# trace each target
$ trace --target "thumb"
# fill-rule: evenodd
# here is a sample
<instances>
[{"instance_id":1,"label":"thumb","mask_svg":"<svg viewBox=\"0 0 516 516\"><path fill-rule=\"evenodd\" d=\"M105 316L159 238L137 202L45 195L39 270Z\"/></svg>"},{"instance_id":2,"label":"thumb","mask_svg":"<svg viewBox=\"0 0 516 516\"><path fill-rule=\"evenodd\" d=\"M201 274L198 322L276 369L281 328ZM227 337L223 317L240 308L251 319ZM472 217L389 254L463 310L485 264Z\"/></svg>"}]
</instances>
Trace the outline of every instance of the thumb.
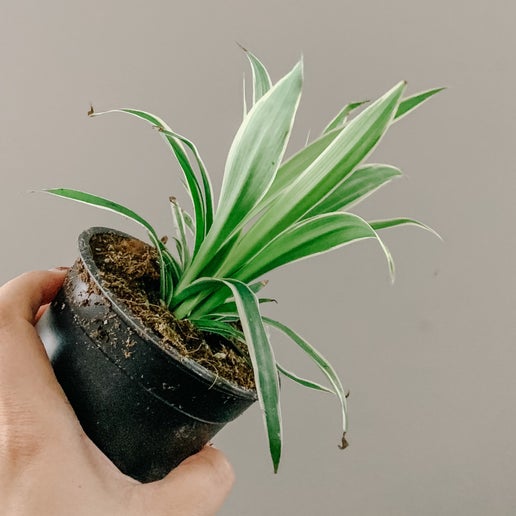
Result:
<instances>
[{"instance_id":1,"label":"thumb","mask_svg":"<svg viewBox=\"0 0 516 516\"><path fill-rule=\"evenodd\" d=\"M55 269L48 271L35 271L23 274L10 281L0 288L0 315L2 315L4 322L21 319L25 320L32 324L35 322L36 316L41 306L50 302L56 294L61 286L66 275L66 270L62 269Z\"/></svg>"},{"instance_id":2,"label":"thumb","mask_svg":"<svg viewBox=\"0 0 516 516\"><path fill-rule=\"evenodd\" d=\"M33 325L37 314L41 306L50 302L61 286L66 275L65 271L52 270L54 271L36 271L24 274L10 281L0 288L0 406L7 399L24 399L48 410L51 395L58 393L60 403L64 396L58 385L42 343Z\"/></svg>"},{"instance_id":3,"label":"thumb","mask_svg":"<svg viewBox=\"0 0 516 516\"><path fill-rule=\"evenodd\" d=\"M161 480L150 484L141 485L140 487L146 490L152 505L157 514L191 515L202 516L214 515L220 508L227 497L234 483L234 473L232 467L222 452L212 446L206 446L198 453L188 458Z\"/></svg>"}]
</instances>

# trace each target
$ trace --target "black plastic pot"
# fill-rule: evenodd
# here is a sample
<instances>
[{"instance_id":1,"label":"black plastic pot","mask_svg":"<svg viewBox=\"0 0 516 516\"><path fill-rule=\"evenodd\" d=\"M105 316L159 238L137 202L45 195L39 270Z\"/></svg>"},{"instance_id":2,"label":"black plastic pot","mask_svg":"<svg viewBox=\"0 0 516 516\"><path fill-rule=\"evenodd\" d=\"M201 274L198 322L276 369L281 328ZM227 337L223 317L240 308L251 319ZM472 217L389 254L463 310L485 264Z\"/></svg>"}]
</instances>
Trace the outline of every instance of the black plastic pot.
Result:
<instances>
[{"instance_id":1,"label":"black plastic pot","mask_svg":"<svg viewBox=\"0 0 516 516\"><path fill-rule=\"evenodd\" d=\"M161 478L188 456L200 450L225 424L238 416L256 400L256 391L244 389L222 379L190 359L160 347L158 338L117 301L116 297L103 286L91 253L90 242L92 235L99 233L113 233L126 237L123 233L105 228L92 228L82 233L79 238L80 257L71 269L63 287L38 324L38 329L53 366L57 378L75 411L84 431L121 471L142 482L152 481ZM87 283L88 275L93 281L93 287Z\"/></svg>"}]
</instances>

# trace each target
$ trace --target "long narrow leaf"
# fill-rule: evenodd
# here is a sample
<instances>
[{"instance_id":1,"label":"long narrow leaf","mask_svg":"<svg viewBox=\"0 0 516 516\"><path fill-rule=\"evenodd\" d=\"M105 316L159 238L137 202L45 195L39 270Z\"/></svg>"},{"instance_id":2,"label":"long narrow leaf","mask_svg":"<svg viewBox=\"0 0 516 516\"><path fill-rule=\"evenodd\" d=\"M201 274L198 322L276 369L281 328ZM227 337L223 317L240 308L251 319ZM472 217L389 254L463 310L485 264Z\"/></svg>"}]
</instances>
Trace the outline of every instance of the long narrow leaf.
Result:
<instances>
[{"instance_id":1,"label":"long narrow leaf","mask_svg":"<svg viewBox=\"0 0 516 516\"><path fill-rule=\"evenodd\" d=\"M119 214L132 220L142 226L147 230L149 237L158 251L161 271L160 275L161 285L160 289L162 299L167 299L171 297L171 290L173 286L169 281L167 284L167 278L170 278L170 272L172 268L172 264L167 252L154 229L148 222L136 213L122 205L108 199L84 192L71 189L58 188L56 189L47 189L42 192L72 200Z\"/></svg>"},{"instance_id":2,"label":"long narrow leaf","mask_svg":"<svg viewBox=\"0 0 516 516\"><path fill-rule=\"evenodd\" d=\"M318 383L303 378L288 370L283 367L278 363L277 364L278 370L285 376L290 379L304 387L333 394L335 394L334 391Z\"/></svg>"},{"instance_id":3,"label":"long narrow leaf","mask_svg":"<svg viewBox=\"0 0 516 516\"><path fill-rule=\"evenodd\" d=\"M200 287L215 283L224 285L230 288L236 303L242 328L255 374L255 380L259 402L263 412L274 471L277 472L281 455L282 441L282 433L281 414L279 400L279 383L274 354L264 327L257 300L255 295L247 285L237 280L228 279L202 278L192 283L191 287Z\"/></svg>"},{"instance_id":4,"label":"long narrow leaf","mask_svg":"<svg viewBox=\"0 0 516 516\"><path fill-rule=\"evenodd\" d=\"M190 322L199 330L217 334L221 335L227 339L236 339L240 341L245 344L245 337L243 333L230 324L217 320L202 318L198 319L190 319Z\"/></svg>"},{"instance_id":5,"label":"long narrow leaf","mask_svg":"<svg viewBox=\"0 0 516 516\"><path fill-rule=\"evenodd\" d=\"M347 407L347 402L345 393L341 382L336 372L328 360L309 343L299 335L287 326L280 322L267 317L263 317L263 321L267 324L281 331L305 352L311 360L315 363L330 382L339 400L341 407L343 435L340 446L343 448L347 447L347 443L345 437L348 428Z\"/></svg>"},{"instance_id":6,"label":"long narrow leaf","mask_svg":"<svg viewBox=\"0 0 516 516\"><path fill-rule=\"evenodd\" d=\"M346 120L338 116L347 116L351 110L369 101L351 103L344 107L337 117L329 124L320 137L309 145L299 151L280 166L272 184L267 193L264 197L246 217L246 221L251 220L262 211L310 165L333 141L343 129L343 124ZM407 98L401 101L393 121L397 121L444 88L437 88L420 93ZM335 211L329 209L325 212Z\"/></svg>"},{"instance_id":7,"label":"long narrow leaf","mask_svg":"<svg viewBox=\"0 0 516 516\"><path fill-rule=\"evenodd\" d=\"M445 89L444 87L428 90L411 96L401 101L395 116L394 119L396 121L402 118L407 114L416 108L431 97L436 94Z\"/></svg>"},{"instance_id":8,"label":"long narrow leaf","mask_svg":"<svg viewBox=\"0 0 516 516\"><path fill-rule=\"evenodd\" d=\"M160 282L163 286L161 293L161 298L167 307L171 305L173 298L175 288L181 275L181 267L165 246L159 241L158 246L158 250L160 262Z\"/></svg>"},{"instance_id":9,"label":"long narrow leaf","mask_svg":"<svg viewBox=\"0 0 516 516\"><path fill-rule=\"evenodd\" d=\"M238 314L236 304L234 301L229 301L218 306L212 310L206 316L215 314L219 317L222 316L226 317ZM258 298L259 304L272 303L277 303L277 300L270 298ZM195 317L195 314L192 316Z\"/></svg>"},{"instance_id":10,"label":"long narrow leaf","mask_svg":"<svg viewBox=\"0 0 516 516\"><path fill-rule=\"evenodd\" d=\"M331 131L344 125L347 121L348 117L351 112L369 101L360 101L353 103L347 104L324 129L322 134L325 134Z\"/></svg>"},{"instance_id":11,"label":"long narrow leaf","mask_svg":"<svg viewBox=\"0 0 516 516\"><path fill-rule=\"evenodd\" d=\"M219 334L227 338L237 339L244 343L245 343L244 334L226 322L223 322L219 320L205 319L190 319L191 323L201 330ZM336 392L318 383L301 377L283 367L277 362L277 368L283 375L304 387L333 394ZM236 312L230 316L226 315L219 315L226 321L238 321L239 319L238 315Z\"/></svg>"},{"instance_id":12,"label":"long narrow leaf","mask_svg":"<svg viewBox=\"0 0 516 516\"><path fill-rule=\"evenodd\" d=\"M283 156L299 102L302 84L302 64L298 63L291 72L282 79L255 104L239 129L228 154L220 198L214 223L198 254L193 260L180 288L194 279L204 268L219 248L242 225L242 215L248 212L263 196L272 182Z\"/></svg>"},{"instance_id":13,"label":"long narrow leaf","mask_svg":"<svg viewBox=\"0 0 516 516\"><path fill-rule=\"evenodd\" d=\"M245 217L246 222L252 219L266 208L310 166L336 138L342 129L336 129L322 136L295 154L281 165L270 187L265 195Z\"/></svg>"},{"instance_id":14,"label":"long narrow leaf","mask_svg":"<svg viewBox=\"0 0 516 516\"><path fill-rule=\"evenodd\" d=\"M210 179L203 161L196 146L188 139L176 133L166 129L161 129L159 131L169 137L175 138L185 144L191 151L195 157L200 174L204 192L205 214L205 232L208 232L213 222L214 208L212 187Z\"/></svg>"},{"instance_id":15,"label":"long narrow leaf","mask_svg":"<svg viewBox=\"0 0 516 516\"><path fill-rule=\"evenodd\" d=\"M441 236L434 230L430 227L416 220L408 218L393 218L395 219L378 220L368 222L375 231L399 226L404 225L413 225L421 228L426 230L430 232L436 236L441 239Z\"/></svg>"},{"instance_id":16,"label":"long narrow leaf","mask_svg":"<svg viewBox=\"0 0 516 516\"><path fill-rule=\"evenodd\" d=\"M346 126L326 149L271 205L242 238L230 262L221 267L220 275L225 276L231 275L235 269L239 268L276 236L302 217L313 205L314 201L325 197L372 151L388 127L396 111L406 83L401 82L362 112Z\"/></svg>"},{"instance_id":17,"label":"long narrow leaf","mask_svg":"<svg viewBox=\"0 0 516 516\"><path fill-rule=\"evenodd\" d=\"M246 82L245 75L244 73L243 80L242 90L243 92L242 106L243 114L243 118L244 120L248 112L246 94Z\"/></svg>"},{"instance_id":18,"label":"long narrow leaf","mask_svg":"<svg viewBox=\"0 0 516 516\"><path fill-rule=\"evenodd\" d=\"M265 67L256 56L246 49L244 49L252 67L253 81L253 105L264 95L271 89L271 79Z\"/></svg>"},{"instance_id":19,"label":"long narrow leaf","mask_svg":"<svg viewBox=\"0 0 516 516\"><path fill-rule=\"evenodd\" d=\"M213 288L201 290L195 297L192 297L185 302L181 296L177 298L182 299L181 303L176 302L174 306L174 311L179 318L185 318L193 315L193 309L202 305L205 299L209 298L211 307L225 301L226 297L223 290L214 286ZM216 276L216 272L226 258L228 254L232 252L233 247L239 235L237 233L230 238L211 258L199 275L201 277L211 277Z\"/></svg>"},{"instance_id":20,"label":"long narrow leaf","mask_svg":"<svg viewBox=\"0 0 516 516\"><path fill-rule=\"evenodd\" d=\"M191 216L188 212L183 209L182 208L183 219L185 223L185 225L193 236L195 236L195 226L193 220Z\"/></svg>"},{"instance_id":21,"label":"long narrow leaf","mask_svg":"<svg viewBox=\"0 0 516 516\"><path fill-rule=\"evenodd\" d=\"M210 288L198 289L195 293L189 287L186 291L189 296L185 296L183 290L179 291L174 300L173 309L176 316L181 319L193 317L197 317L200 314L208 313L203 306L208 306L212 308L226 302L228 297L225 289L218 286L214 285ZM200 275L202 277L217 277L216 272L227 256L232 251L234 243L238 237L237 233L213 256L209 264L205 267ZM256 293L266 283L263 280L250 285L251 290Z\"/></svg>"},{"instance_id":22,"label":"long narrow leaf","mask_svg":"<svg viewBox=\"0 0 516 516\"><path fill-rule=\"evenodd\" d=\"M387 260L391 281L393 281L395 269L392 257L387 247L373 228L363 219L356 215L348 213L338 212L320 215L299 222L288 228L270 242L258 253L238 270L233 272L234 277L247 283L281 266L312 256L324 253L360 240L371 238L376 239L382 250ZM217 308L225 299L215 294L203 304L192 307L194 316L204 316Z\"/></svg>"},{"instance_id":23,"label":"long narrow leaf","mask_svg":"<svg viewBox=\"0 0 516 516\"><path fill-rule=\"evenodd\" d=\"M186 233L186 226L182 209L178 204L176 199L173 197L169 198L174 223L179 244L180 244L180 257L183 269L189 264L190 260L190 255L188 243Z\"/></svg>"},{"instance_id":24,"label":"long narrow leaf","mask_svg":"<svg viewBox=\"0 0 516 516\"><path fill-rule=\"evenodd\" d=\"M401 176L401 171L397 168L389 165L375 164L366 164L355 169L352 174L348 176L327 196L318 203L309 211L305 214L303 218L309 218L319 214L333 212L348 209L376 191L379 188L396 177Z\"/></svg>"},{"instance_id":25,"label":"long narrow leaf","mask_svg":"<svg viewBox=\"0 0 516 516\"><path fill-rule=\"evenodd\" d=\"M247 282L259 277L263 274L283 265L308 257L324 253L350 243L367 238L377 238L377 234L366 221L354 214L337 212L328 214L319 215L296 224L286 230L273 240L258 253L235 274L239 279Z\"/></svg>"},{"instance_id":26,"label":"long narrow leaf","mask_svg":"<svg viewBox=\"0 0 516 516\"><path fill-rule=\"evenodd\" d=\"M212 198L211 189L208 178L203 176L203 183L205 190L204 197L201 187L188 158L181 144L188 142L195 149L194 154L198 155L197 151L191 142L173 132L169 126L160 118L152 114L144 111L125 108L94 113L90 116L100 116L106 114L118 112L129 114L138 118L146 121L158 129L164 138L169 144L173 151L183 171L186 182L188 186L188 192L191 198L194 209L195 217L195 240L194 253L198 250L207 232L206 225L206 220L210 220L211 216L208 210L208 206Z\"/></svg>"}]
</instances>

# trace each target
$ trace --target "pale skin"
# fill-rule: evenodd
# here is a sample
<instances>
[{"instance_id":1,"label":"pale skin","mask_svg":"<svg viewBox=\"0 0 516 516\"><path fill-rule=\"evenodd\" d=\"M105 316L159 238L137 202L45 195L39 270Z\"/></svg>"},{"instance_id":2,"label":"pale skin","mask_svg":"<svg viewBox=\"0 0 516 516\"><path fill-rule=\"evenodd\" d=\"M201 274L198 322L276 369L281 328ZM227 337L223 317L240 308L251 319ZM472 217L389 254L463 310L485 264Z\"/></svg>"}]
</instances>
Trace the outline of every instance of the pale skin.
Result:
<instances>
[{"instance_id":1,"label":"pale skin","mask_svg":"<svg viewBox=\"0 0 516 516\"><path fill-rule=\"evenodd\" d=\"M230 491L234 480L233 470L222 452L210 446L186 460L162 480L147 484L141 484L121 473L89 439L82 430L54 375L41 341L34 327L42 312L58 291L67 271L53 270L27 273L12 280L0 288L0 501L2 515L23 516L117 515L124 516L204 516L216 514Z\"/></svg>"}]
</instances>

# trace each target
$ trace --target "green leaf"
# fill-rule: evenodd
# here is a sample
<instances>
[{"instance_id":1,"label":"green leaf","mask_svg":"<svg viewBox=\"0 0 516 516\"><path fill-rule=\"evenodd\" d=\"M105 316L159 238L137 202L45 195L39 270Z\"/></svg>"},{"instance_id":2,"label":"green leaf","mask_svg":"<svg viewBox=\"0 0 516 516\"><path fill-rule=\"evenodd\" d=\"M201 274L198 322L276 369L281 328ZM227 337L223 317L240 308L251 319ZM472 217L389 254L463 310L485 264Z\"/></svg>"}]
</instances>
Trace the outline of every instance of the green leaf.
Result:
<instances>
[{"instance_id":1,"label":"green leaf","mask_svg":"<svg viewBox=\"0 0 516 516\"><path fill-rule=\"evenodd\" d=\"M278 370L285 376L290 379L303 386L304 387L333 394L335 394L334 391L318 383L300 377L294 373L285 369L278 362L277 364Z\"/></svg>"},{"instance_id":2,"label":"green leaf","mask_svg":"<svg viewBox=\"0 0 516 516\"><path fill-rule=\"evenodd\" d=\"M253 81L253 105L271 89L271 79L265 67L255 55L243 47L241 47L246 54L252 67Z\"/></svg>"},{"instance_id":3,"label":"green leaf","mask_svg":"<svg viewBox=\"0 0 516 516\"><path fill-rule=\"evenodd\" d=\"M183 269L189 264L191 258L186 233L186 226L184 217L184 213L174 197L169 198L171 209L179 246L179 253L181 262Z\"/></svg>"},{"instance_id":4,"label":"green leaf","mask_svg":"<svg viewBox=\"0 0 516 516\"><path fill-rule=\"evenodd\" d=\"M179 287L180 289L197 277L217 251L231 235L241 227L243 215L249 212L252 208L263 196L272 182L281 161L291 131L301 92L302 82L302 64L298 63L293 70L264 95L253 107L239 129L232 144L227 160L219 203L212 228Z\"/></svg>"},{"instance_id":5,"label":"green leaf","mask_svg":"<svg viewBox=\"0 0 516 516\"><path fill-rule=\"evenodd\" d=\"M220 276L230 276L279 234L301 218L312 208L313 204L327 195L371 152L387 129L397 108L402 94L405 88L405 83L400 83L363 111L346 126L320 156L286 189L275 200L264 213L241 239L230 260L226 261L219 272Z\"/></svg>"},{"instance_id":6,"label":"green leaf","mask_svg":"<svg viewBox=\"0 0 516 516\"><path fill-rule=\"evenodd\" d=\"M158 253L160 264L160 284L162 287L160 290L160 297L164 301L165 306L169 307L172 301L175 287L182 273L180 265L177 262L166 247L159 241Z\"/></svg>"},{"instance_id":7,"label":"green leaf","mask_svg":"<svg viewBox=\"0 0 516 516\"><path fill-rule=\"evenodd\" d=\"M47 189L42 192L65 198L120 214L134 221L146 229L151 241L158 251L161 271L160 275L161 285L160 287L162 299L169 299L172 295L173 284L170 280L174 267L173 258L169 255L168 251L162 243L153 227L143 218L133 211L113 201L95 195L80 191L70 189L59 188L55 189Z\"/></svg>"},{"instance_id":8,"label":"green leaf","mask_svg":"<svg viewBox=\"0 0 516 516\"><path fill-rule=\"evenodd\" d=\"M261 280L254 283L251 283L249 286L251 290L255 293L257 293L259 292L268 285L268 280Z\"/></svg>"},{"instance_id":9,"label":"green leaf","mask_svg":"<svg viewBox=\"0 0 516 516\"><path fill-rule=\"evenodd\" d=\"M226 318L237 315L238 313L235 301L229 301L222 304L211 310L206 315L206 317L216 316L218 319L222 316ZM277 303L277 300L270 298L258 298L259 304L272 303ZM195 317L195 314L192 315Z\"/></svg>"},{"instance_id":10,"label":"green leaf","mask_svg":"<svg viewBox=\"0 0 516 516\"><path fill-rule=\"evenodd\" d=\"M191 297L186 300L183 296L176 296L178 301L174 301L174 312L178 318L182 319L194 316L196 307L201 306L208 301L212 307L220 304L226 300L226 296L223 289L214 285L210 288L200 290L196 295ZM201 277L212 277L216 276L216 272L229 253L231 253L235 243L238 238L238 234L235 234L214 254L199 275Z\"/></svg>"},{"instance_id":11,"label":"green leaf","mask_svg":"<svg viewBox=\"0 0 516 516\"><path fill-rule=\"evenodd\" d=\"M366 221L354 214L337 212L328 214L319 215L295 224L287 229L268 244L235 274L239 279L247 282L257 278L263 274L283 265L314 255L323 253L361 239L378 237L375 232Z\"/></svg>"},{"instance_id":12,"label":"green leaf","mask_svg":"<svg viewBox=\"0 0 516 516\"><path fill-rule=\"evenodd\" d=\"M351 103L346 105L327 126L324 130L322 134L325 134L335 129L343 126L346 122L350 113L357 108L370 101L358 101L360 102Z\"/></svg>"},{"instance_id":13,"label":"green leaf","mask_svg":"<svg viewBox=\"0 0 516 516\"><path fill-rule=\"evenodd\" d=\"M444 87L439 88L428 90L414 95L402 100L399 105L398 109L394 118L397 121L416 108L431 97L445 89Z\"/></svg>"},{"instance_id":14,"label":"green leaf","mask_svg":"<svg viewBox=\"0 0 516 516\"><path fill-rule=\"evenodd\" d=\"M243 120L247 116L248 108L247 109L246 90L246 84L245 75L244 73L243 80L243 84L242 88L243 94L242 104L243 114Z\"/></svg>"},{"instance_id":15,"label":"green leaf","mask_svg":"<svg viewBox=\"0 0 516 516\"><path fill-rule=\"evenodd\" d=\"M251 220L262 211L304 171L333 141L342 130L347 116L354 109L370 101L364 101L346 105L343 109L327 127L319 138L298 152L283 164L279 168L273 183L266 195L261 201L249 214L245 220ZM394 121L404 116L444 88L437 88L420 93L407 98L401 101L394 119ZM336 211L327 209L325 212Z\"/></svg>"},{"instance_id":16,"label":"green leaf","mask_svg":"<svg viewBox=\"0 0 516 516\"><path fill-rule=\"evenodd\" d=\"M236 339L245 344L245 337L243 333L230 324L216 320L203 318L198 319L190 319L190 322L199 330L217 334L222 336L227 339Z\"/></svg>"},{"instance_id":17,"label":"green leaf","mask_svg":"<svg viewBox=\"0 0 516 516\"><path fill-rule=\"evenodd\" d=\"M421 228L426 230L430 232L442 240L441 236L434 230L430 227L421 222L413 219L407 218L393 218L395 219L378 220L368 222L375 231L399 226L404 225L413 225Z\"/></svg>"},{"instance_id":18,"label":"green leaf","mask_svg":"<svg viewBox=\"0 0 516 516\"><path fill-rule=\"evenodd\" d=\"M358 167L349 175L327 196L318 203L309 211L305 214L304 218L308 218L320 214L333 212L348 209L376 191L379 188L396 177L401 176L401 171L397 168L389 165L375 164L367 164Z\"/></svg>"},{"instance_id":19,"label":"green leaf","mask_svg":"<svg viewBox=\"0 0 516 516\"><path fill-rule=\"evenodd\" d=\"M265 330L259 308L258 302L255 295L247 285L237 280L231 279L202 278L192 283L189 288L196 289L213 283L222 284L230 288L235 300L243 332L253 367L258 398L264 417L269 442L269 446L275 472L277 472L281 455L282 441L282 433L281 414L279 400L279 383L274 354Z\"/></svg>"},{"instance_id":20,"label":"green leaf","mask_svg":"<svg viewBox=\"0 0 516 516\"><path fill-rule=\"evenodd\" d=\"M337 129L320 137L316 140L295 154L281 165L270 187L265 195L245 217L246 222L253 219L266 208L298 178L323 152L334 140L343 129Z\"/></svg>"},{"instance_id":21,"label":"green leaf","mask_svg":"<svg viewBox=\"0 0 516 516\"><path fill-rule=\"evenodd\" d=\"M237 133L230 149L227 160L217 213L217 225L224 226L229 222L229 228L219 229L220 233L226 237L241 220L242 214L247 212L264 195L271 183L282 159L300 99L302 83L302 64L298 63L291 72L280 81L255 104Z\"/></svg>"},{"instance_id":22,"label":"green leaf","mask_svg":"<svg viewBox=\"0 0 516 516\"><path fill-rule=\"evenodd\" d=\"M204 203L205 223L205 232L207 233L211 227L213 220L214 207L213 202L213 195L211 182L205 166L196 146L189 140L183 136L166 129L160 129L160 132L168 137L175 138L185 144L191 151L195 157L200 174L203 187L204 195L203 199ZM191 166L190 164L190 170L193 170Z\"/></svg>"},{"instance_id":23,"label":"green leaf","mask_svg":"<svg viewBox=\"0 0 516 516\"><path fill-rule=\"evenodd\" d=\"M188 188L187 189L193 204L195 216L195 237L194 254L198 250L207 232L207 224L210 224L213 217L212 213L213 209L212 200L211 186L203 165L196 148L189 140L173 132L169 126L160 118L150 113L144 111L124 108L95 113L91 116L98 116L117 112L129 114L138 118L146 121L159 130L172 149L183 171ZM201 188L187 155L182 147L181 142L190 147L198 162L202 178L204 190L204 197Z\"/></svg>"},{"instance_id":24,"label":"green leaf","mask_svg":"<svg viewBox=\"0 0 516 516\"><path fill-rule=\"evenodd\" d=\"M326 360L322 354L318 351L309 343L299 335L287 326L280 322L267 317L263 317L263 321L267 324L277 329L283 333L288 337L307 354L307 355L318 367L327 378L331 384L337 396L341 406L342 422L343 433L342 440L342 449L346 446L345 436L348 427L347 410L347 405L346 396L340 379L329 361Z\"/></svg>"},{"instance_id":25,"label":"green leaf","mask_svg":"<svg viewBox=\"0 0 516 516\"><path fill-rule=\"evenodd\" d=\"M182 208L182 213L185 225L188 229L192 235L195 235L195 228L194 223L192 217L188 213L188 212L183 209Z\"/></svg>"}]
</instances>

